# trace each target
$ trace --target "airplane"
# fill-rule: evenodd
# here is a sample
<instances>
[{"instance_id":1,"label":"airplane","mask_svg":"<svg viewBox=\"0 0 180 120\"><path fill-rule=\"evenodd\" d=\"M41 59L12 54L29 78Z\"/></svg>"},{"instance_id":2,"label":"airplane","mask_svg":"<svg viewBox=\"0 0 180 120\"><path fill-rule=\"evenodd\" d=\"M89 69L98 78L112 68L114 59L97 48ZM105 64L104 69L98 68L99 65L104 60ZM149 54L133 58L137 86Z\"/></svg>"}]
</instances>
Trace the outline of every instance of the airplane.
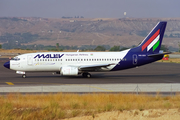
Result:
<instances>
[{"instance_id":1,"label":"airplane","mask_svg":"<svg viewBox=\"0 0 180 120\"><path fill-rule=\"evenodd\" d=\"M31 53L19 55L13 58L4 64L4 67L9 68L7 69L15 70L17 74L22 74L22 78L26 78L26 72L54 72L61 75L66 76L77 76L81 74L82 74L82 76L86 78L90 78L91 76L92 75L88 72L95 72L114 71L127 69L137 67L154 62L158 60L162 59L165 54L171 54L168 52L164 53L160 52L160 49L164 34L167 22L165 21L160 21L151 31L147 36L137 47L129 49L123 51L113 52L58 52L51 52Z\"/></svg>"}]
</instances>

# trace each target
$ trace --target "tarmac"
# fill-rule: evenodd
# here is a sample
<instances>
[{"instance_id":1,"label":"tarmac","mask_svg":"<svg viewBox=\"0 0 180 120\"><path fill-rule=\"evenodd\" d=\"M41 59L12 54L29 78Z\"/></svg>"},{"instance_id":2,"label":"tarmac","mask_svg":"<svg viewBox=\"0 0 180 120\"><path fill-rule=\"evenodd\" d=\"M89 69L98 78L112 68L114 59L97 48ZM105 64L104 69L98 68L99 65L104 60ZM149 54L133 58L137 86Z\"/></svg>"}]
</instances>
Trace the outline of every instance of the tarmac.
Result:
<instances>
[{"instance_id":1,"label":"tarmac","mask_svg":"<svg viewBox=\"0 0 180 120\"><path fill-rule=\"evenodd\" d=\"M25 93L54 93L58 92L69 93L92 93L96 92L105 93L153 93L172 94L180 93L180 64L174 63L165 63L157 62L146 65L136 68L126 70L111 72L92 72L92 78L84 78L81 76L66 76L54 75L49 72L27 72L27 78L22 78L21 75L14 73L16 72L3 67L3 64L9 59L0 59L0 93L12 93L16 92Z\"/></svg>"}]
</instances>

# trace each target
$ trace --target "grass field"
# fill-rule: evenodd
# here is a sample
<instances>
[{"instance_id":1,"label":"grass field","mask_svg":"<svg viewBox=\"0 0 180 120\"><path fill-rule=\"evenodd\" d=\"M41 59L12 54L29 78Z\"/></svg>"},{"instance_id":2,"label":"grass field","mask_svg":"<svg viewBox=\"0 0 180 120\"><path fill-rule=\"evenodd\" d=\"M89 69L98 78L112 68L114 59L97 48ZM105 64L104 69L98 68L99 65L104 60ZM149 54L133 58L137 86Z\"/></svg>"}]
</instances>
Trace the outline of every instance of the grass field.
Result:
<instances>
[{"instance_id":1,"label":"grass field","mask_svg":"<svg viewBox=\"0 0 180 120\"><path fill-rule=\"evenodd\" d=\"M118 111L122 112L126 110L130 110L137 109L141 111L148 109L165 109L180 108L180 95L163 97L157 94L156 96L139 95L129 94L85 94L81 95L77 94L66 94L58 93L56 94L48 94L32 95L28 94L24 95L18 94L9 94L5 96L1 95L0 98L0 104L1 108L0 113L0 119L3 120L37 120L41 119L46 120L52 120L68 118L79 116L82 116L89 115L93 117L95 114L110 111Z\"/></svg>"},{"instance_id":2,"label":"grass field","mask_svg":"<svg viewBox=\"0 0 180 120\"><path fill-rule=\"evenodd\" d=\"M169 60L160 60L157 62L161 62L172 63L180 63L180 58L169 58Z\"/></svg>"}]
</instances>

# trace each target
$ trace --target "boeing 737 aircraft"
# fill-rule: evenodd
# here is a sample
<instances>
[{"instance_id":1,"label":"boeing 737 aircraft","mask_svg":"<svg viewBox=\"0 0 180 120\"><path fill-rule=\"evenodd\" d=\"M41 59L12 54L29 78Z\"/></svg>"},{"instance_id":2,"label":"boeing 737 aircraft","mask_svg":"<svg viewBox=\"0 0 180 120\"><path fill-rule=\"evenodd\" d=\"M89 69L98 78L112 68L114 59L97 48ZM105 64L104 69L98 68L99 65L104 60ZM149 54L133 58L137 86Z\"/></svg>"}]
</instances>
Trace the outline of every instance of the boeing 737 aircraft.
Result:
<instances>
[{"instance_id":1,"label":"boeing 737 aircraft","mask_svg":"<svg viewBox=\"0 0 180 120\"><path fill-rule=\"evenodd\" d=\"M67 76L76 76L80 74L84 77L91 77L91 74L88 72L93 72L114 71L128 69L154 62L163 58L163 55L168 53L159 53L160 49L167 22L162 21L164 22L159 22L147 36L141 43L138 47L126 50L119 52L54 52L32 53L19 55L15 57L9 61L4 64L4 68L5 67L9 69L14 70L19 74L22 74L23 79L24 78L26 77L26 72L39 72L37 71L46 72L55 72L62 75Z\"/></svg>"}]
</instances>

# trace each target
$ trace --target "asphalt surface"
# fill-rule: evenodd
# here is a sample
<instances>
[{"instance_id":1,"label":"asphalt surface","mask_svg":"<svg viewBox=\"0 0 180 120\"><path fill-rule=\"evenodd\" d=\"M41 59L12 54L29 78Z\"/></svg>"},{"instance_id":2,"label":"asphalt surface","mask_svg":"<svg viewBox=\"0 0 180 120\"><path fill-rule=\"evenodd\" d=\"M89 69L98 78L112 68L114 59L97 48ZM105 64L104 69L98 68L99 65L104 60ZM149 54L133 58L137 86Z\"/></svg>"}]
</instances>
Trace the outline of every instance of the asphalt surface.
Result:
<instances>
[{"instance_id":1,"label":"asphalt surface","mask_svg":"<svg viewBox=\"0 0 180 120\"><path fill-rule=\"evenodd\" d=\"M144 83L180 83L180 64L172 63L158 63L160 62L153 63L136 68L134 68L126 70L111 72L92 72L92 78L84 78L81 76L72 76L70 77L57 75L57 74L53 75L52 73L48 72L37 72L31 73L33 72L26 73L27 77L28 78L22 78L21 74L16 74L15 71L10 70L4 67L3 64L9 59L0 59L0 85L1 87L8 86L30 86L44 85L69 84L99 84L103 85L110 84L119 84L124 83L122 84L129 83L135 84Z\"/></svg>"}]
</instances>

